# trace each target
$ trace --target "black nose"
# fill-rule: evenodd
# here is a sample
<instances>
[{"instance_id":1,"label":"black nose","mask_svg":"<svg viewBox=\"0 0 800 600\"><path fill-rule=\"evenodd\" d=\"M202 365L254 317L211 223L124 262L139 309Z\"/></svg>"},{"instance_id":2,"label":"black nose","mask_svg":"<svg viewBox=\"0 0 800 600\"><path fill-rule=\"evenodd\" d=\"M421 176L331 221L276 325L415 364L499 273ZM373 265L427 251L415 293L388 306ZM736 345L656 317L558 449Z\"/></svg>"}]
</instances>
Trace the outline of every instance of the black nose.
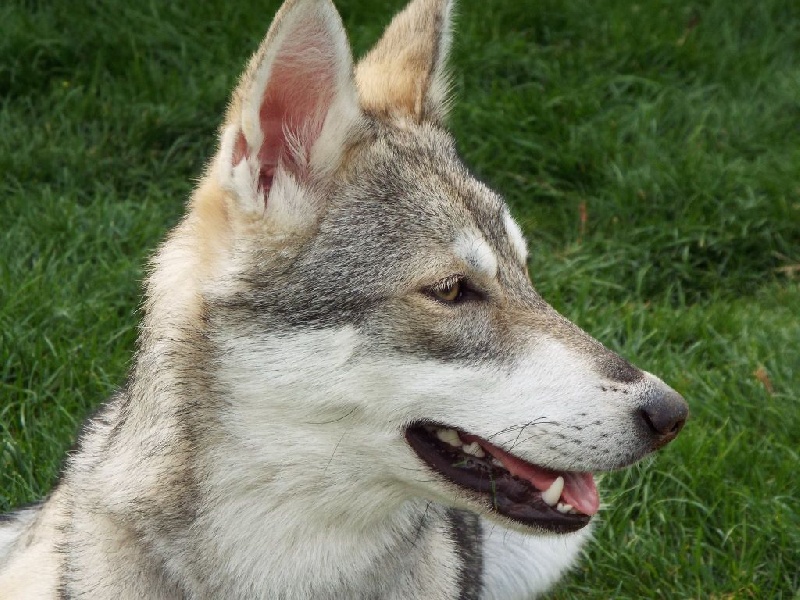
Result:
<instances>
[{"instance_id":1,"label":"black nose","mask_svg":"<svg viewBox=\"0 0 800 600\"><path fill-rule=\"evenodd\" d=\"M639 414L654 438L654 447L659 448L673 440L678 434L686 422L689 412L689 408L682 396L670 388L666 388L653 393L643 407L639 409Z\"/></svg>"}]
</instances>

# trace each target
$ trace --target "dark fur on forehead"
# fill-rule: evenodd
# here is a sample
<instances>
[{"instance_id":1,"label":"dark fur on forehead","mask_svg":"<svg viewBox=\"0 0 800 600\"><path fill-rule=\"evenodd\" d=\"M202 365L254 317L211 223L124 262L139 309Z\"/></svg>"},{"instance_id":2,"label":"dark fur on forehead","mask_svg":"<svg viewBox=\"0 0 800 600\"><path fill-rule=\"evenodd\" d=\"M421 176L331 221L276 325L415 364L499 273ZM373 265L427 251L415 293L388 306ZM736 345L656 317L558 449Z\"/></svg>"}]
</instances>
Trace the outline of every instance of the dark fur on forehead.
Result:
<instances>
[{"instance_id":1,"label":"dark fur on forehead","mask_svg":"<svg viewBox=\"0 0 800 600\"><path fill-rule=\"evenodd\" d=\"M393 173L399 183L415 183L417 174L435 174L448 177L460 192L470 192L475 184L480 185L488 196L480 199L478 204L470 204L470 208L481 211L500 212L504 205L503 200L489 189L478 182L465 166L457 152L455 140L447 130L437 124L425 122L418 124L406 122L401 126L391 121L371 120L368 132L355 143L353 149L356 158L344 166L344 171L351 183L360 178L372 178L376 172L387 169L386 161L392 162Z\"/></svg>"},{"instance_id":2,"label":"dark fur on forehead","mask_svg":"<svg viewBox=\"0 0 800 600\"><path fill-rule=\"evenodd\" d=\"M379 202L378 210L384 211L399 231L416 231L448 245L452 244L460 231L470 230L479 231L494 250L509 259L515 255L508 239L504 216L507 209L502 198L477 179L462 162L457 152L455 142L449 132L434 124L424 123L400 128L378 122L375 137L359 146L355 152L358 157L347 171L346 178L350 186L344 186L341 198L347 206L351 203L353 190L362 197ZM364 206L356 200L348 209L360 210Z\"/></svg>"}]
</instances>

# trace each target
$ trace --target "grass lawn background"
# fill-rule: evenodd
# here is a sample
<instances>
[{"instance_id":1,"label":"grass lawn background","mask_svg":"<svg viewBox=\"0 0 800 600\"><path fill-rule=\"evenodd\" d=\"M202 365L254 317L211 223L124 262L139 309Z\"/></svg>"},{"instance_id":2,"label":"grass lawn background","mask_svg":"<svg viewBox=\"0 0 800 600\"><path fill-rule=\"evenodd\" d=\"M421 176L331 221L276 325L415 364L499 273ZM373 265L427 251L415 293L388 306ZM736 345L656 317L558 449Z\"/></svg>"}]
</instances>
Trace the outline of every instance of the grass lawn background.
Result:
<instances>
[{"instance_id":1,"label":"grass lawn background","mask_svg":"<svg viewBox=\"0 0 800 600\"><path fill-rule=\"evenodd\" d=\"M643 466L605 476L602 485L608 505L584 560L552 598L800 598L800 14L797 0L730 1L616 0L462 0L452 63L457 98L451 122L466 162L508 198L530 241L532 278L538 290L563 313L617 351L668 381L689 400L693 417L677 441ZM43 2L8 0L0 5L0 485L0 512L46 495L82 418L124 379L134 340L143 264L164 233L178 218L194 181L215 147L214 133L235 79L271 21L276 1L138 2ZM342 0L338 3L358 56L367 49L402 1Z\"/></svg>"}]
</instances>

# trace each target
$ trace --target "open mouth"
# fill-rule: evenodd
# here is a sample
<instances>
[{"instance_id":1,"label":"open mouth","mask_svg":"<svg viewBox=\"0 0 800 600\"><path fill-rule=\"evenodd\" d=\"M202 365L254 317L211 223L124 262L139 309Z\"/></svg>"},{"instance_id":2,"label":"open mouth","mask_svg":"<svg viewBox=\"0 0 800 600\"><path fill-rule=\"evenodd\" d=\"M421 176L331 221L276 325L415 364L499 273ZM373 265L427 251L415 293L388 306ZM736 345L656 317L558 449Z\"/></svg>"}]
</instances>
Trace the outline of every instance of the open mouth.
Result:
<instances>
[{"instance_id":1,"label":"open mouth","mask_svg":"<svg viewBox=\"0 0 800 600\"><path fill-rule=\"evenodd\" d=\"M575 531L587 525L599 507L599 497L592 473L555 471L526 462L479 437L447 426L426 423L413 425L406 430L406 440L424 462L454 484L483 496L488 500L492 510L522 524L560 533Z\"/></svg>"}]
</instances>

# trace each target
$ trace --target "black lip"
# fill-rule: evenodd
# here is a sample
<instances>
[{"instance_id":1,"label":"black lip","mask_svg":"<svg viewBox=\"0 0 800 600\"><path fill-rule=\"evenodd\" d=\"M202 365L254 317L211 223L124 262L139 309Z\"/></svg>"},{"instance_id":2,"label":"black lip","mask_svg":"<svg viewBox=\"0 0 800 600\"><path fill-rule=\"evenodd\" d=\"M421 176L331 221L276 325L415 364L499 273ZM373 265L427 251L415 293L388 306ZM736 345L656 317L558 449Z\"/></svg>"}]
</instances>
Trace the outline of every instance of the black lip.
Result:
<instances>
[{"instance_id":1,"label":"black lip","mask_svg":"<svg viewBox=\"0 0 800 600\"><path fill-rule=\"evenodd\" d=\"M492 466L489 461L470 457L465 460L463 455L458 456L422 425L413 425L406 429L405 436L410 446L428 466L454 484L478 494L486 499L491 509L508 518L527 526L542 529L556 533L566 533L579 530L590 522L591 516L583 514L561 513L546 504L541 498L541 492L537 490L526 481L514 477L504 469ZM447 427L441 424L433 427Z\"/></svg>"}]
</instances>

